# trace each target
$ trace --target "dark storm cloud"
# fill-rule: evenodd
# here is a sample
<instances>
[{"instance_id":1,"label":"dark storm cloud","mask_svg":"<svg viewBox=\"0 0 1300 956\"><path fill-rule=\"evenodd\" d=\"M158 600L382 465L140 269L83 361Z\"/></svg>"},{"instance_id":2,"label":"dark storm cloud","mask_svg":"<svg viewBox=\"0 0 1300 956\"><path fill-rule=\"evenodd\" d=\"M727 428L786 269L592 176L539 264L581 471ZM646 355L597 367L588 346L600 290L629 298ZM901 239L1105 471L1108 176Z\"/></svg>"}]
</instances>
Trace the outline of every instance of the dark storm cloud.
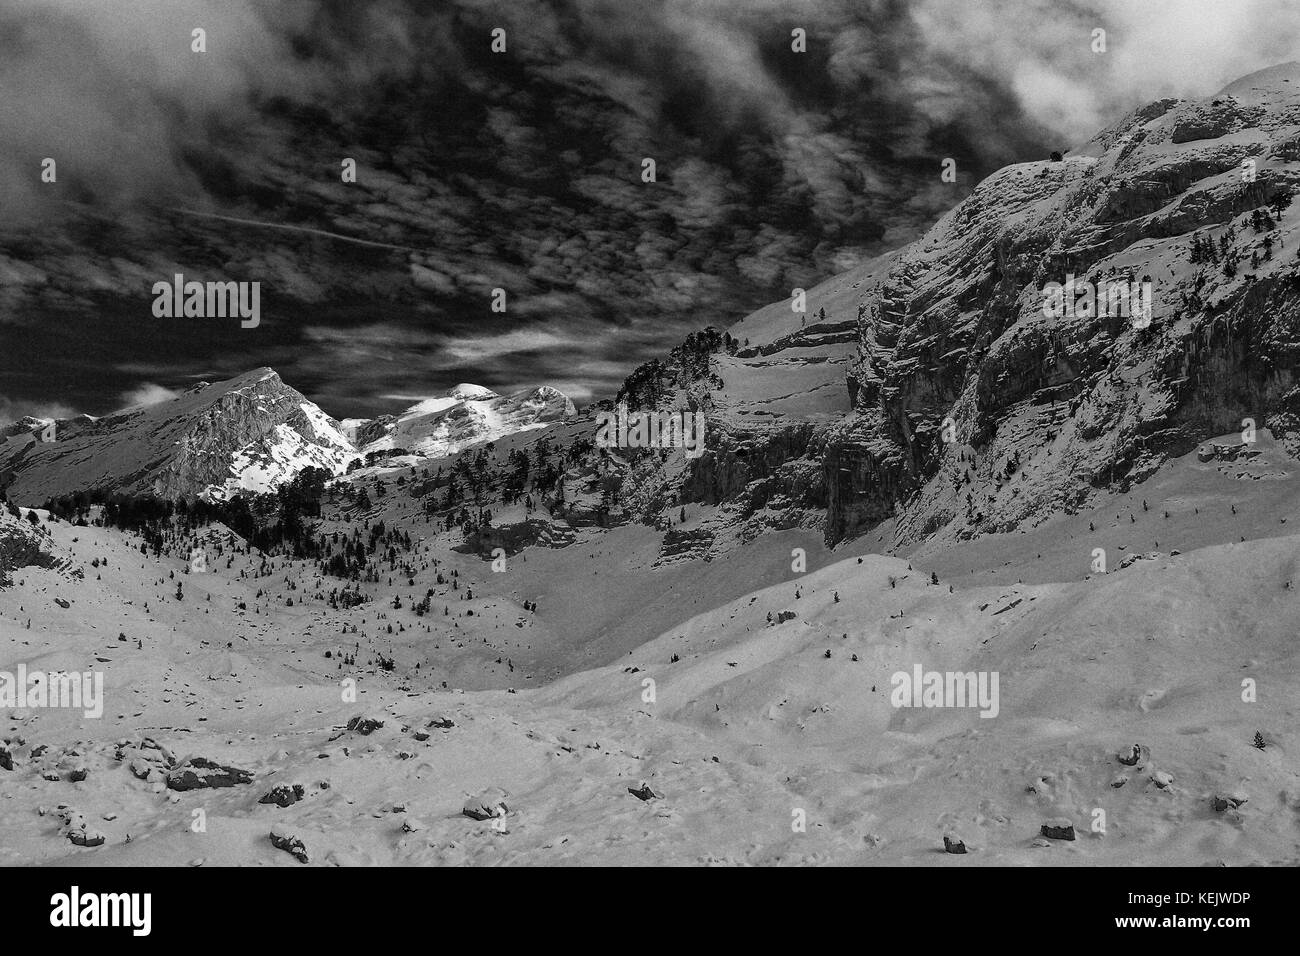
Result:
<instances>
[{"instance_id":1,"label":"dark storm cloud","mask_svg":"<svg viewBox=\"0 0 1300 956\"><path fill-rule=\"evenodd\" d=\"M1162 94L1206 94L1224 81L1288 56L1299 32L1293 3L1261 0L1225 5L1199 0L1088 3L1059 0L441 0L121 0L25 0L0 8L0 195L0 336L19 347L0 351L0 395L106 412L123 397L184 385L196 369L222 375L269 364L337 415L385 411L393 396L426 395L465 379L503 390L546 382L606 395L635 364L705 324L728 324L757 306L910 239L992 168L1081 140L1131 107ZM258 331L151 319L148 287L173 274L263 281L267 319ZM339 158L355 156L361 171L356 186L339 182ZM39 183L41 157L59 158L59 185ZM492 55L487 34L497 25L508 30L509 53ZM509 290L509 313L497 316L486 305L495 286ZM939 162L956 157L962 182L939 183ZM641 159L656 159L660 181L641 183ZM1090 51L1091 30L1108 30L1108 53ZM790 31L807 30L808 53L792 54ZM190 52L193 28L206 29L208 54ZM68 353L70 332L86 347Z\"/></svg>"}]
</instances>

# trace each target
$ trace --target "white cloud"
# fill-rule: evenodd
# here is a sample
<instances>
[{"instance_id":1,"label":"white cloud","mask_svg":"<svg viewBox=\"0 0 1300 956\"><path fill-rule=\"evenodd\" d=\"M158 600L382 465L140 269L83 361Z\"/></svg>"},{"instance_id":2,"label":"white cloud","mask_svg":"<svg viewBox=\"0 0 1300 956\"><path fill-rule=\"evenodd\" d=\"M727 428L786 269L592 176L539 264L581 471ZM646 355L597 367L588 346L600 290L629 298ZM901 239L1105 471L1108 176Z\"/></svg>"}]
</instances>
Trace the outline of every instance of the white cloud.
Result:
<instances>
[{"instance_id":1,"label":"white cloud","mask_svg":"<svg viewBox=\"0 0 1300 956\"><path fill-rule=\"evenodd\" d=\"M1072 0L923 0L913 10L925 44L912 60L912 69L904 81L934 97L934 72L924 66L936 59L961 63L1015 91L1028 115L1062 137L1063 144L1078 144L1138 106L1165 96L1191 98L1211 95L1238 77L1295 58L1300 44L1300 5L1291 0L1144 0L1096 0L1086 3ZM970 100L954 85L945 97L957 108L971 108ZM1106 52L1092 50L1093 30L1105 29Z\"/></svg>"},{"instance_id":2,"label":"white cloud","mask_svg":"<svg viewBox=\"0 0 1300 956\"><path fill-rule=\"evenodd\" d=\"M123 393L120 398L123 404L123 409L154 405L171 400L179 396L181 392L150 382L146 382L133 389Z\"/></svg>"},{"instance_id":3,"label":"white cloud","mask_svg":"<svg viewBox=\"0 0 1300 956\"><path fill-rule=\"evenodd\" d=\"M442 347L450 358L462 363L483 362L508 354L529 351L545 351L581 347L585 341L583 337L559 333L545 328L529 327L493 336L449 338L442 343Z\"/></svg>"},{"instance_id":4,"label":"white cloud","mask_svg":"<svg viewBox=\"0 0 1300 956\"><path fill-rule=\"evenodd\" d=\"M75 416L77 412L68 405L58 402L48 402L13 399L0 395L0 425L12 423L26 417L45 419L67 419Z\"/></svg>"}]
</instances>

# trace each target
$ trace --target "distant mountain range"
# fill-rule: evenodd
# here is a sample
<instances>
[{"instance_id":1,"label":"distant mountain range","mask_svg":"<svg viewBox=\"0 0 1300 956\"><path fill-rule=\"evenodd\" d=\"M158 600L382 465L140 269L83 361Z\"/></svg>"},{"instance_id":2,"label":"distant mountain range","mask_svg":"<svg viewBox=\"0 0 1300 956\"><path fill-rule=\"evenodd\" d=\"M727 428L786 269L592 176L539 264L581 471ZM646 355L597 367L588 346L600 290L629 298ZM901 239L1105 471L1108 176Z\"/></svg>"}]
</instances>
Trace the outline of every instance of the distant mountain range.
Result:
<instances>
[{"instance_id":1,"label":"distant mountain range","mask_svg":"<svg viewBox=\"0 0 1300 956\"><path fill-rule=\"evenodd\" d=\"M572 401L559 390L546 386L514 393L506 398L482 386L460 384L451 389L445 397L426 399L397 416L382 416L370 420L348 419L341 423L342 430L363 453L404 451L424 457L440 457L457 453L467 447L500 438L513 433L543 428L554 422L577 414Z\"/></svg>"},{"instance_id":2,"label":"distant mountain range","mask_svg":"<svg viewBox=\"0 0 1300 956\"><path fill-rule=\"evenodd\" d=\"M444 398L425 400L398 416L339 422L286 383L271 368L260 368L224 382L199 384L170 400L129 409L101 418L82 416L66 420L25 419L0 430L0 483L14 502L36 505L50 497L95 491L169 498L204 496L225 497L240 491L271 491L308 467L320 467L338 476L373 453L409 452L426 456L446 455L520 431L542 428L577 413L571 401L556 389L544 387L504 397L479 386L459 385Z\"/></svg>"}]
</instances>

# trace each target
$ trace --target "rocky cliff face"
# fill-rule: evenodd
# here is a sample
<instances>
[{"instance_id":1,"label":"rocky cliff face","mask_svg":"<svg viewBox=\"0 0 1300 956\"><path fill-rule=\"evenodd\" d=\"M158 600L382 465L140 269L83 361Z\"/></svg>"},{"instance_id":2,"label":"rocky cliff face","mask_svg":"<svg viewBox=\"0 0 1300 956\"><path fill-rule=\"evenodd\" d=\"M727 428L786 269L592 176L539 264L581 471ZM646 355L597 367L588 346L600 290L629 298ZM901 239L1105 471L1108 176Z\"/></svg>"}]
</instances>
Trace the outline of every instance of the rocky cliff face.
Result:
<instances>
[{"instance_id":1,"label":"rocky cliff face","mask_svg":"<svg viewBox=\"0 0 1300 956\"><path fill-rule=\"evenodd\" d=\"M848 272L806 290L797 312L794 299L772 303L728 329L729 344L720 333L694 335L663 360L640 367L629 379L621 398L633 412L651 409L691 411L705 416L706 454L689 460L679 451L611 455L622 480L619 497L631 517L659 528L665 535L660 559L667 561L709 556L773 530L822 527L825 515L827 486L822 470L826 431L852 410L845 384L847 371L856 357L858 276ZM675 526L682 504L706 505L698 526L683 529Z\"/></svg>"},{"instance_id":2,"label":"rocky cliff face","mask_svg":"<svg viewBox=\"0 0 1300 956\"><path fill-rule=\"evenodd\" d=\"M620 449L596 454L597 466L570 470L571 480L587 473L615 475L621 520L638 520L664 532L660 563L707 557L771 530L821 526L826 505L820 433L850 410L843 378L854 353L855 333L822 318L815 303L813 316L793 314L788 303L776 303L732 327L730 348L717 333L699 333L665 359L638 368L619 397L633 413L645 411L687 411L705 417L705 454L691 459L679 449L653 451ZM684 503L707 506L698 526L678 528L679 510ZM809 302L819 303L838 298L839 290L829 285L809 293Z\"/></svg>"},{"instance_id":3,"label":"rocky cliff face","mask_svg":"<svg viewBox=\"0 0 1300 956\"><path fill-rule=\"evenodd\" d=\"M1169 455L1185 453L1205 437L1243 428L1243 418L1287 433L1296 427L1295 371L1300 328L1299 228L1290 200L1300 182L1300 66L1293 64L1247 77L1206 102L1159 101L1129 116L1060 161L1009 166L989 178L918 241L863 277L858 356L847 377L854 413L829 431L824 470L827 486L827 539L834 542L894 516L899 544L939 533L961 536L1008 529L1078 505L1100 490L1140 480ZM1044 290L1072 275L1104 292L1118 282L1151 283L1151 322L1089 309L1085 299L1064 314L1044 314Z\"/></svg>"},{"instance_id":4,"label":"rocky cliff face","mask_svg":"<svg viewBox=\"0 0 1300 956\"><path fill-rule=\"evenodd\" d=\"M57 568L63 566L65 562L52 553L48 535L44 530L30 524L25 518L12 515L0 505L0 588L12 585L14 572L25 567Z\"/></svg>"}]
</instances>

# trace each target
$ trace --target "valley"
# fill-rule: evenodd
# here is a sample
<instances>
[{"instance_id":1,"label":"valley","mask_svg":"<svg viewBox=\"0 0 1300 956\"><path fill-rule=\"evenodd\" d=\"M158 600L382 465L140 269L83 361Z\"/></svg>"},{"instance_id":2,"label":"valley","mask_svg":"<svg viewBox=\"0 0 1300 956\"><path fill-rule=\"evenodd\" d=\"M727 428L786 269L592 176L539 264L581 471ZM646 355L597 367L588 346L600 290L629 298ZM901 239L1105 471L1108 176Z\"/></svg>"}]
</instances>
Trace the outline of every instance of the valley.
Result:
<instances>
[{"instance_id":1,"label":"valley","mask_svg":"<svg viewBox=\"0 0 1300 956\"><path fill-rule=\"evenodd\" d=\"M25 417L0 431L0 669L102 675L103 716L71 708L17 706L0 712L0 863L81 865L469 865L1294 866L1300 864L1300 390L1300 229L1291 198L1300 182L1300 63L1252 73L1205 100L1155 100L1057 158L1012 164L986 178L918 239L748 315L726 329L704 328L628 374L616 396L580 408L560 389L541 384L504 394L466 382L376 418L336 418L266 366L103 416ZM1044 309L1044 293L1069 276L1097 288L1144 278L1141 316ZM689 447L652 447L628 434L622 410L702 425Z\"/></svg>"},{"instance_id":2,"label":"valley","mask_svg":"<svg viewBox=\"0 0 1300 956\"><path fill-rule=\"evenodd\" d=\"M0 597L0 653L46 670L95 668L105 674L107 709L100 721L57 710L9 712L3 737L18 769L4 776L5 862L300 865L265 838L272 824L293 830L314 863L685 863L949 865L940 836L959 832L970 851L961 864L1284 863L1300 862L1300 779L1294 754L1299 606L1291 599L1297 542L1279 519L1297 521L1295 472L1274 448L1254 468L1271 473L1276 504L1200 521L1192 501L1229 502L1240 478L1188 456L1151 480L1165 493L1137 526L1098 509L1037 532L1047 555L1024 557L1035 538L985 539L946 549L936 562L872 553L868 544L828 552L813 538L785 532L697 569L652 566L656 546L643 529L586 530L566 548L529 548L496 573L482 555L461 553L395 493L369 519L422 542L401 558L413 571L361 586L371 599L355 608L332 608L312 563L243 553L222 528L205 531L206 572L189 574L193 540L142 556L136 535L41 518L47 546L62 568L24 568ZM912 667L1000 674L1000 716L984 721L977 710L896 709L889 677ZM196 755L252 773L250 785L176 793L138 780L113 754L147 736L182 759ZM101 847L77 848L58 833L58 805L75 806L107 837ZM460 815L461 802L490 787L507 792L506 830ZM1113 542L1113 568L1132 552L1143 558L1103 576L1085 571L1094 542ZM1043 841L1038 824L1063 815L1075 820L1077 842ZM278 785L300 784L306 796L286 808L256 802ZM1221 790L1247 792L1251 800L1229 814L1213 810L1210 799ZM1130 771L1115 756L1136 741L1152 756ZM807 548L808 572L790 571L792 547ZM345 726L358 715L383 724L366 735ZM1241 701L1242 678L1258 681L1258 701ZM1150 553L1138 534L1161 534L1164 553ZM417 617L411 605L431 590L429 614ZM89 776L70 783L67 753ZM1230 529L1247 543L1208 543ZM627 792L645 785L657 796L645 802ZM1106 832L1088 829L1101 809ZM357 647L354 667L338 660ZM207 831L191 829L201 809Z\"/></svg>"}]
</instances>

